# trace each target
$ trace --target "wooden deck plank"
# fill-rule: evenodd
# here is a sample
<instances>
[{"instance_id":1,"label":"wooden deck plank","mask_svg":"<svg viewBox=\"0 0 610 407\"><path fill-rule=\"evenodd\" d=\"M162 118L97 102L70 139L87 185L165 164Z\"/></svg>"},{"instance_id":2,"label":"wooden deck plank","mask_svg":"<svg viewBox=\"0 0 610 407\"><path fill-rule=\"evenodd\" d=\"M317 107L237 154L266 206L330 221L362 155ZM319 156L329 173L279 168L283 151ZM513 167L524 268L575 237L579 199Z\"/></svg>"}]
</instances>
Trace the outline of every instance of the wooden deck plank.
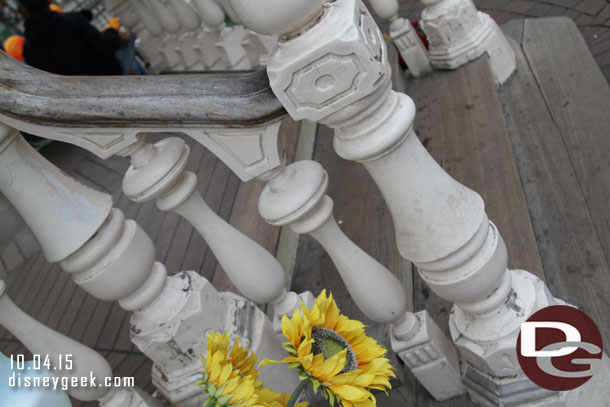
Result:
<instances>
[{"instance_id":1,"label":"wooden deck plank","mask_svg":"<svg viewBox=\"0 0 610 407\"><path fill-rule=\"evenodd\" d=\"M559 128L569 161L565 162L573 167L588 209L608 264L610 260L610 182L610 106L610 87L574 23L567 17L525 20L523 44L523 51L531 68L552 118Z\"/></svg>"},{"instance_id":2,"label":"wooden deck plank","mask_svg":"<svg viewBox=\"0 0 610 407\"><path fill-rule=\"evenodd\" d=\"M76 318L73 324L68 333L68 335L76 340L81 341L87 330L99 301L91 296L87 295L84 302L79 310Z\"/></svg>"},{"instance_id":3,"label":"wooden deck plank","mask_svg":"<svg viewBox=\"0 0 610 407\"><path fill-rule=\"evenodd\" d=\"M49 276L49 282L45 284L44 289L32 302L32 306L28 313L40 321L46 318L45 313L46 312L45 307L48 304L52 304L57 300L53 298L53 295L59 292L59 287L65 286L66 282L69 278L57 265L53 265L47 273Z\"/></svg>"},{"instance_id":4,"label":"wooden deck plank","mask_svg":"<svg viewBox=\"0 0 610 407\"><path fill-rule=\"evenodd\" d=\"M124 340L119 342L119 335L123 335L127 334L127 338L129 338L129 333L122 331L123 322L125 318L128 318L128 312L122 309L116 301L114 302L109 302L110 306L107 317L96 339L94 347L99 348L118 350L129 351L131 348L131 343L126 344ZM119 346L120 343L123 346Z\"/></svg>"},{"instance_id":5,"label":"wooden deck plank","mask_svg":"<svg viewBox=\"0 0 610 407\"><path fill-rule=\"evenodd\" d=\"M500 91L506 121L541 256L547 284L554 295L583 308L597 323L605 340L610 339L610 301L607 294L610 290L609 268L596 228L597 221L593 216L584 193L584 189L570 158L570 149L565 141L563 131L540 89L538 79L530 70L528 61L518 44L511 40L517 56L518 70ZM572 49L563 47L561 53L569 54ZM595 144L581 147L584 149L595 148ZM598 137L607 137L607 133L597 133ZM558 75L554 81L564 81Z\"/></svg>"},{"instance_id":6,"label":"wooden deck plank","mask_svg":"<svg viewBox=\"0 0 610 407\"><path fill-rule=\"evenodd\" d=\"M50 314L46 324L56 330L63 333L69 332L76 319L81 308L85 300L88 296L86 292L78 288L72 279L69 279L66 283L66 285L55 305L50 310Z\"/></svg>"},{"instance_id":7,"label":"wooden deck plank","mask_svg":"<svg viewBox=\"0 0 610 407\"><path fill-rule=\"evenodd\" d=\"M37 315L42 303L42 299L48 295L48 287L51 287L60 275L56 272L52 272L52 268L50 264L46 263L41 268L37 274L36 280L28 290L26 294L18 300L22 310L26 313L33 316Z\"/></svg>"}]
</instances>

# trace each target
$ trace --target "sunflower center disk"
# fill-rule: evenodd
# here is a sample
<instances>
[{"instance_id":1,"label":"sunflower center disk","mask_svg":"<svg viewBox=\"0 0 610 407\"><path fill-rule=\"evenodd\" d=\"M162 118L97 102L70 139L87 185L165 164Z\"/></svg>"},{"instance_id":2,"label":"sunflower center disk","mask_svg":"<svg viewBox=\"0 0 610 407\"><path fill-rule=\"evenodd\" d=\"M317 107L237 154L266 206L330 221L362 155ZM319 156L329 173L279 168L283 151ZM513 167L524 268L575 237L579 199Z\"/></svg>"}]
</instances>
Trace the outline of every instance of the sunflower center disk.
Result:
<instances>
[{"instance_id":1,"label":"sunflower center disk","mask_svg":"<svg viewBox=\"0 0 610 407\"><path fill-rule=\"evenodd\" d=\"M314 327L312 330L312 337L314 340L312 347L313 354L322 354L324 359L328 359L347 348L346 360L345 367L338 373L341 374L357 369L358 363L352 348L344 338L336 332L330 329L319 327Z\"/></svg>"}]
</instances>

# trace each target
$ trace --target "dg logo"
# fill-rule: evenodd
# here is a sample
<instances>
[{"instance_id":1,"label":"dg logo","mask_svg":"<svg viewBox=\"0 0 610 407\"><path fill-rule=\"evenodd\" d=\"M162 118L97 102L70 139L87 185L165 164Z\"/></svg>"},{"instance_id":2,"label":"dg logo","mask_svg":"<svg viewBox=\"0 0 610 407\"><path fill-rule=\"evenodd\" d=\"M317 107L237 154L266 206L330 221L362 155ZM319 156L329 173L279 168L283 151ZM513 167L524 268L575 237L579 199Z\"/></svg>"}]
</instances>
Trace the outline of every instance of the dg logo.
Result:
<instances>
[{"instance_id":1,"label":"dg logo","mask_svg":"<svg viewBox=\"0 0 610 407\"><path fill-rule=\"evenodd\" d=\"M601 361L603 352L601 335L594 321L583 312L570 306L557 305L544 308L533 314L527 321L522 324L520 333L517 340L517 354L520 365L524 372L534 383L543 388L554 391L565 391L574 389L584 384L602 368Z\"/></svg>"}]
</instances>

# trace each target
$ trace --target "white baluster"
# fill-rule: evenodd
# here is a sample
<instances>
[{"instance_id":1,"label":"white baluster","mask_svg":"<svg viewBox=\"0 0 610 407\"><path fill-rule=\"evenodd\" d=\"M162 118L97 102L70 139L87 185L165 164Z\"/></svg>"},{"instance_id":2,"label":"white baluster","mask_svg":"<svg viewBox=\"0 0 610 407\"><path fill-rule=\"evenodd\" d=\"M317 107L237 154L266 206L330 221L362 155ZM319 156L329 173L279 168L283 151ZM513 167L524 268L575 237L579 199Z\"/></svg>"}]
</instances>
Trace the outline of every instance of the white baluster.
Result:
<instances>
[{"instance_id":1,"label":"white baluster","mask_svg":"<svg viewBox=\"0 0 610 407\"><path fill-rule=\"evenodd\" d=\"M183 60L185 65L185 69L190 70L200 70L204 69L202 62L202 55L200 49L200 45L198 42L198 36L203 27L201 27L201 19L192 6L183 0L173 0L167 4L172 7L181 25L181 32L178 36L178 45L177 49Z\"/></svg>"},{"instance_id":2,"label":"white baluster","mask_svg":"<svg viewBox=\"0 0 610 407\"><path fill-rule=\"evenodd\" d=\"M471 0L420 0L426 7L422 12L420 23L429 41L429 53L430 61L433 67L443 69L454 69L486 53L489 58L490 67L496 83L501 84L505 82L516 69L516 58L512 49L495 21L488 15L477 10Z\"/></svg>"},{"instance_id":3,"label":"white baluster","mask_svg":"<svg viewBox=\"0 0 610 407\"><path fill-rule=\"evenodd\" d=\"M33 354L40 355L43 362L48 355L53 374L60 378L67 377L68 389L70 396L83 401L99 400L102 407L160 407L159 403L155 401L148 395L139 389L133 388L117 388L105 386L105 380L113 378L111 367L105 359L96 352L80 343L57 332L44 325L25 313L13 303L6 293L6 286L4 281L0 280L0 324L15 336ZM72 386L72 378L76 378L78 385ZM82 381L84 377L86 381L84 386Z\"/></svg>"},{"instance_id":4,"label":"white baluster","mask_svg":"<svg viewBox=\"0 0 610 407\"><path fill-rule=\"evenodd\" d=\"M201 20L198 14L195 13L195 11L192 6L183 0L172 0L167 4L174 9L175 14L178 19L182 29L190 30L193 31L198 29L201 24Z\"/></svg>"},{"instance_id":5,"label":"white baluster","mask_svg":"<svg viewBox=\"0 0 610 407\"><path fill-rule=\"evenodd\" d=\"M136 47L149 64L149 71L156 73L167 70L168 65L164 55L159 50L158 44L161 40L160 36L163 32L161 25L154 13L150 10L139 0L105 0L106 9L113 14L119 16L120 23L133 32L137 34Z\"/></svg>"},{"instance_id":6,"label":"white baluster","mask_svg":"<svg viewBox=\"0 0 610 407\"><path fill-rule=\"evenodd\" d=\"M179 34L181 30L181 25L179 20L170 8L161 0L142 0L151 8L164 31L162 35L161 51L165 56L170 66L170 70L177 71L184 70L185 68L184 62L177 49L179 49Z\"/></svg>"},{"instance_id":7,"label":"white baluster","mask_svg":"<svg viewBox=\"0 0 610 407\"><path fill-rule=\"evenodd\" d=\"M249 30L247 37L243 39L241 44L246 51L251 67L265 67L267 64L270 57L277 47L277 36L268 36L259 34Z\"/></svg>"},{"instance_id":8,"label":"white baluster","mask_svg":"<svg viewBox=\"0 0 610 407\"><path fill-rule=\"evenodd\" d=\"M216 45L220 40L220 32L224 26L225 16L224 12L220 6L211 0L194 0L193 3L197 10L205 26L199 31L198 36L199 49L202 56L202 64L204 68L212 70L219 70L227 68L222 57L222 51Z\"/></svg>"},{"instance_id":9,"label":"white baluster","mask_svg":"<svg viewBox=\"0 0 610 407\"><path fill-rule=\"evenodd\" d=\"M241 44L248 38L249 30L240 25L235 25L230 27L226 26L221 29L219 39L215 46L221 51L221 57L226 66L233 70L247 70L252 68L246 49Z\"/></svg>"},{"instance_id":10,"label":"white baluster","mask_svg":"<svg viewBox=\"0 0 610 407\"><path fill-rule=\"evenodd\" d=\"M221 7L212 0L193 0L193 3L199 12L200 17L207 26L212 28L216 28L220 26L224 23L225 19L225 15Z\"/></svg>"},{"instance_id":11,"label":"white baluster","mask_svg":"<svg viewBox=\"0 0 610 407\"><path fill-rule=\"evenodd\" d=\"M247 299L261 303L273 303L275 307L274 328L277 332L281 332L281 316L287 313L291 314L299 305L299 301L303 301L310 307L313 303L313 295L309 292L298 294L286 291L286 276L278 260L261 246L226 222L210 209L196 189L197 181L196 175L186 170L191 149L179 138L169 138L152 145L145 142L145 136L141 135L136 143L119 153L130 156L132 165L126 173L123 184L123 190L130 199L139 202L155 199L159 208L163 210L172 210L182 216L191 223L204 239L233 283Z\"/></svg>"},{"instance_id":12,"label":"white baluster","mask_svg":"<svg viewBox=\"0 0 610 407\"><path fill-rule=\"evenodd\" d=\"M323 123L335 129L334 148L343 158L363 163L381 190L392 214L400 253L417 265L422 277L439 296L455 303L450 319L450 331L462 358L469 392L477 401L492 405L485 394L497 394L502 402L504 386L522 386L522 405L530 405L549 394L531 383L523 374L516 357L515 343L521 325L533 312L555 302L541 280L524 270L507 270L507 251L498 230L487 218L481 197L451 178L430 156L412 131L415 107L409 96L391 91L390 70L382 37L369 13L360 0L339 0L325 5L323 0L286 2L275 0L261 0L255 5L247 0L228 0L246 25L263 34L282 34L278 50L269 61L268 69L271 85L277 97L295 120L306 119ZM586 405L589 395L609 388L589 388L589 393L581 389L553 395L555 401L571 407ZM607 370L600 374L600 379L610 380Z\"/></svg>"},{"instance_id":13,"label":"white baluster","mask_svg":"<svg viewBox=\"0 0 610 407\"><path fill-rule=\"evenodd\" d=\"M25 158L32 156L35 152L15 130L0 123L0 189L21 215L36 236L47 259L52 262L59 261L74 252L88 240L97 230L107 217L113 205L108 195L92 190L69 177L45 160L25 162ZM44 205L39 204L44 200Z\"/></svg>"},{"instance_id":14,"label":"white baluster","mask_svg":"<svg viewBox=\"0 0 610 407\"><path fill-rule=\"evenodd\" d=\"M204 239L235 286L250 300L261 303L273 302L281 296L286 284L285 274L277 259L261 246L226 222L210 209L198 192L196 175L186 170L191 150L180 138L168 138L160 141L153 145L145 143L145 138L141 135L139 142L119 154L131 156L132 166L127 170L123 184L123 190L129 198L139 203L156 198L157 206L162 210L172 210L185 218L194 226Z\"/></svg>"},{"instance_id":15,"label":"white baluster","mask_svg":"<svg viewBox=\"0 0 610 407\"><path fill-rule=\"evenodd\" d=\"M352 242L340 229L332 214L333 203L331 198L325 195L328 184L328 175L321 165L313 161L301 161L285 167L281 167L263 177L269 179L261 194L259 201L259 212L267 222L273 225L289 225L296 233L307 233L317 240L329 254L355 303L367 317L377 322L392 324L392 330L396 337L392 340L401 357L407 360L407 355L411 358L415 348L434 348L434 356L417 364L408 364L414 374L438 400L442 400L464 392L459 367L459 361L456 349L440 330L425 311L416 316L406 310L407 300L400 282L391 272ZM440 387L435 379L439 377L445 378Z\"/></svg>"},{"instance_id":16,"label":"white baluster","mask_svg":"<svg viewBox=\"0 0 610 407\"><path fill-rule=\"evenodd\" d=\"M390 35L413 76L418 77L426 72L431 70L430 62L424 45L408 19L400 18L398 14L399 10L399 5L397 0L371 0L371 4L378 16L391 22L390 29Z\"/></svg>"},{"instance_id":17,"label":"white baluster","mask_svg":"<svg viewBox=\"0 0 610 407\"><path fill-rule=\"evenodd\" d=\"M201 366L197 356L205 351L205 330L228 331L249 340L254 351L262 357L275 359L283 357L281 339L264 313L249 301L233 293L218 293L205 278L193 271L181 272L168 277L164 266L156 261L153 242L133 220L126 220L119 210L111 208L110 197L79 184L62 173L29 146L17 132L1 124L0 141L0 189L21 212L44 248L43 239L58 241L48 251L81 288L99 299L118 302L124 309L135 312L131 318L132 341L155 363L153 381L166 398L173 402L190 400L188 405L200 405L203 401L200 389L193 385ZM262 373L262 380L272 387L293 388L298 378L283 374L285 368L278 366ZM291 299L282 286L273 285L278 302L288 304Z\"/></svg>"}]
</instances>

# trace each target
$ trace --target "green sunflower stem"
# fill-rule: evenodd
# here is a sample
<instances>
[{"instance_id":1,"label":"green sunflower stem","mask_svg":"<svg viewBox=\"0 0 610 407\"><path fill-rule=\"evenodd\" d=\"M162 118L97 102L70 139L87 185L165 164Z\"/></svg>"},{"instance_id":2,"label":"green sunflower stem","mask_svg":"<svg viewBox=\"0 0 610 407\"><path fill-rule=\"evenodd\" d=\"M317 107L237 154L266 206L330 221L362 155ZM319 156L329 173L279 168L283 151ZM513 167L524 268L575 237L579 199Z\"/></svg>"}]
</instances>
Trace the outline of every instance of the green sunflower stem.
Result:
<instances>
[{"instance_id":1,"label":"green sunflower stem","mask_svg":"<svg viewBox=\"0 0 610 407\"><path fill-rule=\"evenodd\" d=\"M309 382L308 380L303 380L298 386L292 394L288 402L286 407L294 407L295 404L305 389L306 389Z\"/></svg>"}]
</instances>

